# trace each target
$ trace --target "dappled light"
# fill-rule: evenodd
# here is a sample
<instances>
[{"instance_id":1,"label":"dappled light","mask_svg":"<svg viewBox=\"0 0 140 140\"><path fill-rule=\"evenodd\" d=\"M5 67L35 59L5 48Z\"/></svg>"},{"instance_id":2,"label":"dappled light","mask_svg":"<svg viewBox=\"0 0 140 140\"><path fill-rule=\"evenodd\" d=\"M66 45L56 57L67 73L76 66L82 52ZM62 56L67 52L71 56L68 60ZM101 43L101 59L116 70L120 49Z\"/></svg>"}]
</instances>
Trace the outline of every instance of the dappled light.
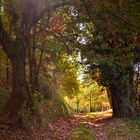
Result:
<instances>
[{"instance_id":1,"label":"dappled light","mask_svg":"<svg viewBox=\"0 0 140 140\"><path fill-rule=\"evenodd\" d=\"M0 140L92 140L140 140L140 4L139 0L47 0L0 0Z\"/></svg>"}]
</instances>

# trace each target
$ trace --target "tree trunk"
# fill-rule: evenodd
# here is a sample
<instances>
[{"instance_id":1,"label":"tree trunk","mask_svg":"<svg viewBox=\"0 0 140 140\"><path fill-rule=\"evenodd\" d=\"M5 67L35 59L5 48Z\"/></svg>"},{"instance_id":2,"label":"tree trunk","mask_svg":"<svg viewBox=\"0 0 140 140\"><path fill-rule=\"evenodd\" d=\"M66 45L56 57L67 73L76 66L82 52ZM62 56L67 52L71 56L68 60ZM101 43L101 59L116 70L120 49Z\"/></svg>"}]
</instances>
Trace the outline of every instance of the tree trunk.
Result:
<instances>
[{"instance_id":1,"label":"tree trunk","mask_svg":"<svg viewBox=\"0 0 140 140\"><path fill-rule=\"evenodd\" d=\"M134 117L136 115L135 113L135 109L132 103L132 99L131 99L133 92L131 91L126 92L126 90L124 93L124 89L121 88L119 84L117 86L113 85L112 84L109 88L111 95L112 105L113 113L113 117L126 118Z\"/></svg>"},{"instance_id":2,"label":"tree trunk","mask_svg":"<svg viewBox=\"0 0 140 140\"><path fill-rule=\"evenodd\" d=\"M26 64L25 63L25 58L23 54L19 55L17 56L19 57L15 57L15 58L11 60L13 72L13 93L7 103L5 108L6 112L10 113L11 115L13 115L11 114L16 115L22 107L23 104L25 99L26 93L26 72L25 68Z\"/></svg>"},{"instance_id":3,"label":"tree trunk","mask_svg":"<svg viewBox=\"0 0 140 140\"><path fill-rule=\"evenodd\" d=\"M8 57L11 62L12 66L13 76L13 90L12 94L4 108L2 115L3 115L4 112L4 119L10 118L10 120L16 116L17 117L20 110L21 109L25 99L26 93L26 87L27 89L26 82L26 68L25 70L26 64L25 60L26 58L26 49L24 40L21 39L23 38L17 37L16 40L13 40L6 30L4 29L2 21L0 16L0 44L2 47L2 48ZM20 36L23 37L25 36ZM8 117L5 117L6 116Z\"/></svg>"},{"instance_id":4,"label":"tree trunk","mask_svg":"<svg viewBox=\"0 0 140 140\"><path fill-rule=\"evenodd\" d=\"M77 101L76 102L77 106L77 110L76 110L78 114L79 112L79 102L80 104L78 95L77 93Z\"/></svg>"},{"instance_id":5,"label":"tree trunk","mask_svg":"<svg viewBox=\"0 0 140 140\"><path fill-rule=\"evenodd\" d=\"M90 104L89 102L90 108L90 112L93 112L92 103L92 94L90 94Z\"/></svg>"},{"instance_id":6,"label":"tree trunk","mask_svg":"<svg viewBox=\"0 0 140 140\"><path fill-rule=\"evenodd\" d=\"M9 88L9 80L10 82L9 73L9 59L7 57L7 59L6 62L7 60L6 67L6 85L8 91Z\"/></svg>"}]
</instances>

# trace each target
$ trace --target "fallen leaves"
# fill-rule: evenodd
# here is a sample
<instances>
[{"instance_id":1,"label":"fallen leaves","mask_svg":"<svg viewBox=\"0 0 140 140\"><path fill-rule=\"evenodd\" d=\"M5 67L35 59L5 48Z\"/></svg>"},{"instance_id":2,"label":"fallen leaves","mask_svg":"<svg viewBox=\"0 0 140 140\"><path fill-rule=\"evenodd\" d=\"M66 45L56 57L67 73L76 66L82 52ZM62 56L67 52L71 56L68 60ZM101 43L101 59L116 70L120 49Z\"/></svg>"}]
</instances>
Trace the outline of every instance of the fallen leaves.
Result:
<instances>
[{"instance_id":1,"label":"fallen leaves","mask_svg":"<svg viewBox=\"0 0 140 140\"><path fill-rule=\"evenodd\" d=\"M107 136L105 132L102 124L103 122L101 124L97 121L104 118L103 117L102 115L99 116L98 114L98 119L93 117L88 117L84 115L74 115L72 116L66 117L62 117L54 123L51 123L45 124L41 127L37 129L32 127L27 129L15 127L14 130L12 127L8 126L4 126L0 127L0 139L5 140L11 140L10 137L13 139L18 140L57 140L68 140L74 130L82 123L84 126L84 131L88 130L90 124L91 128L89 128L95 130L96 134L95 134L97 139L100 140L106 140ZM2 127L2 131L1 129Z\"/></svg>"}]
</instances>

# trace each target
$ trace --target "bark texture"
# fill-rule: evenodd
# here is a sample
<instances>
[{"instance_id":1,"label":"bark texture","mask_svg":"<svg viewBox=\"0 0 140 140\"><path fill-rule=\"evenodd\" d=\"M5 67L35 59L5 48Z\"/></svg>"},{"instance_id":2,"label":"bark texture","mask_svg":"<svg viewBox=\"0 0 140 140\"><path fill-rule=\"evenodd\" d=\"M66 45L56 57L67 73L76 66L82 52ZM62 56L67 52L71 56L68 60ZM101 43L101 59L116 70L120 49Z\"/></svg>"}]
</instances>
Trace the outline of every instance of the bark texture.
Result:
<instances>
[{"instance_id":1,"label":"bark texture","mask_svg":"<svg viewBox=\"0 0 140 140\"><path fill-rule=\"evenodd\" d=\"M11 113L13 114L17 114L20 109L21 109L25 99L26 93L26 72L25 67L26 67L24 55L22 54L20 55L19 56L19 57L14 58L16 59L11 60L12 64L13 74L13 93L7 103L5 108L7 112L8 111L11 115Z\"/></svg>"},{"instance_id":2,"label":"bark texture","mask_svg":"<svg viewBox=\"0 0 140 140\"><path fill-rule=\"evenodd\" d=\"M135 103L135 93L133 89L133 85L132 81L130 77L125 75L127 77L123 83L120 82L120 83L111 84L109 87L110 95L111 93L111 98L113 113L113 117L125 118L129 118L137 116L136 111L137 113Z\"/></svg>"},{"instance_id":3,"label":"bark texture","mask_svg":"<svg viewBox=\"0 0 140 140\"><path fill-rule=\"evenodd\" d=\"M11 96L6 105L4 109L4 113L5 112L11 115L9 116L13 116L17 115L23 104L25 99L26 91L26 61L25 63L26 57L26 50L24 45L23 47L23 43L21 39L19 43L19 40L17 39L18 40L13 40L10 36L6 31L3 26L1 19L0 17L0 43L3 49L11 62L12 66L13 76L13 91Z\"/></svg>"}]
</instances>

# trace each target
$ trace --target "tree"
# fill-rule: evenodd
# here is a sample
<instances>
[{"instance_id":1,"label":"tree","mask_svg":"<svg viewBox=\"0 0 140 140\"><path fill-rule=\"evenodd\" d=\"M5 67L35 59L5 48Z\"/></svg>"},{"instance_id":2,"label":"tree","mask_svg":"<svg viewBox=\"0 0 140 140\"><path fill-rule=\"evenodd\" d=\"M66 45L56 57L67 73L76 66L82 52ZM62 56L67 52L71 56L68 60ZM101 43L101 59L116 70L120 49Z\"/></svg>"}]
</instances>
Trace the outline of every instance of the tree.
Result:
<instances>
[{"instance_id":1,"label":"tree","mask_svg":"<svg viewBox=\"0 0 140 140\"><path fill-rule=\"evenodd\" d=\"M137 111L137 105L135 104L136 94L134 91L133 82L133 68L135 63L139 62L139 55L138 57L139 49L139 43L138 39L139 33L139 6L139 1L129 1L125 0L121 2L119 1L108 1L98 0L100 1L92 0L82 0L77 2L75 6L68 10L72 13L69 16L71 20L71 24L63 36L66 40L67 44L71 41L74 45L72 46L79 48L82 54L83 62L87 59L87 63L92 66L91 71L93 67L94 63L100 71L100 84L107 86L110 91L111 95L113 110L113 117L128 117L135 116Z\"/></svg>"},{"instance_id":2,"label":"tree","mask_svg":"<svg viewBox=\"0 0 140 140\"><path fill-rule=\"evenodd\" d=\"M26 68L27 50L30 42L29 37L32 33L32 29L39 24L43 17L48 18L49 18L50 13L52 13L55 9L68 3L67 2L67 1L60 2L62 1L55 2L35 0L27 0L17 1L11 0L13 1L1 1L0 6L1 4L1 8L0 27L0 43L2 47L2 48L10 60L12 66L13 74L13 92L11 96L6 105L5 110L8 113L13 116L16 116L23 104L27 95L27 88L28 88L26 76Z\"/></svg>"},{"instance_id":3,"label":"tree","mask_svg":"<svg viewBox=\"0 0 140 140\"><path fill-rule=\"evenodd\" d=\"M129 15L126 11L130 7L129 12L131 12L130 4L135 7L135 11L137 12L137 2L126 1L123 3L114 3L107 1L105 2L101 1L97 2L92 5L85 1L82 1L85 7L88 16L91 20L95 26L95 31L93 35L93 40L89 42L87 46L88 48L86 56L90 59L89 60L92 65L92 71L95 67L93 65L96 65L96 68L99 68L101 73L100 76L100 84L108 86L111 94L112 105L113 109L113 117L128 117L135 116L137 108L135 104L135 94L133 86L133 68L135 61L139 61L137 55L138 47L135 42L133 32L138 33L139 24L138 19L137 15ZM94 55L94 60L91 56L87 56L89 52ZM131 18L135 18L135 20L138 24L132 22ZM121 10L123 4L124 9L116 12L117 8ZM126 15L129 19L124 19ZM90 5L92 8L86 8ZM84 54L87 49L84 49ZM94 14L98 14L95 17ZM104 20L107 23L103 23Z\"/></svg>"}]
</instances>

